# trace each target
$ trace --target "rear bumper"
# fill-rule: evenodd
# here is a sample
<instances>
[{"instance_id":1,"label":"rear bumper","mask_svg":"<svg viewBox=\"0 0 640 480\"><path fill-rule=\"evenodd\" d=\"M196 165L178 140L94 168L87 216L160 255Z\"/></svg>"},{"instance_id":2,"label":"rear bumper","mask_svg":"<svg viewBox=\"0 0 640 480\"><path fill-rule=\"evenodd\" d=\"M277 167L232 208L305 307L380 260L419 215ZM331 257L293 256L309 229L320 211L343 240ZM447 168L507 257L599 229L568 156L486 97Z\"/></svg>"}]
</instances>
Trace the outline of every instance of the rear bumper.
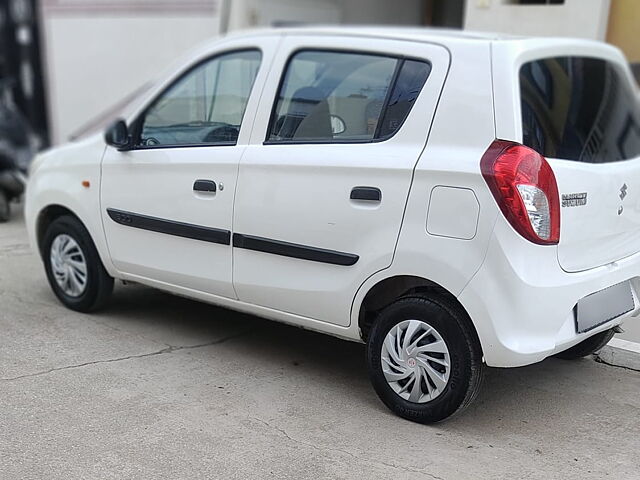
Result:
<instances>
[{"instance_id":1,"label":"rear bumper","mask_svg":"<svg viewBox=\"0 0 640 480\"><path fill-rule=\"evenodd\" d=\"M498 219L483 265L459 296L459 300L467 310L478 331L487 365L497 367L514 367L534 363L570 347L599 332L609 329L626 321L640 321L640 303L637 296L640 291L640 254L597 268L577 273L568 273L560 268L557 258L557 247L534 245L519 237L503 219ZM585 333L576 333L574 307L581 298L627 280L631 281L635 307L631 312L615 318Z\"/></svg>"}]
</instances>

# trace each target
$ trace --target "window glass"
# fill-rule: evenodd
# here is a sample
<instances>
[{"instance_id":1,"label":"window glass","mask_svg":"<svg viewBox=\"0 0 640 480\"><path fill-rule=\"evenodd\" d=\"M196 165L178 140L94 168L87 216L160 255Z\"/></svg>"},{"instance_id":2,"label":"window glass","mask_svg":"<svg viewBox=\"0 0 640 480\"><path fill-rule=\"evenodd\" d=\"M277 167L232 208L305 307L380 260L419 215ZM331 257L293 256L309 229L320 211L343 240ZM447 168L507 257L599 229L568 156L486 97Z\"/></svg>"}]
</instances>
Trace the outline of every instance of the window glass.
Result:
<instances>
[{"instance_id":1,"label":"window glass","mask_svg":"<svg viewBox=\"0 0 640 480\"><path fill-rule=\"evenodd\" d=\"M385 99L395 71L398 60L393 58L371 55L347 53L312 51L297 53L289 63L278 99L269 137L273 141L330 141L334 140L365 141L373 138Z\"/></svg>"},{"instance_id":2,"label":"window glass","mask_svg":"<svg viewBox=\"0 0 640 480\"><path fill-rule=\"evenodd\" d=\"M387 56L342 52L314 51L302 51L293 56L285 73L267 139L271 142L361 142L387 138L393 135L405 120L432 69L428 62L400 59Z\"/></svg>"},{"instance_id":3,"label":"window glass","mask_svg":"<svg viewBox=\"0 0 640 480\"><path fill-rule=\"evenodd\" d=\"M379 128L378 138L386 138L391 136L402 124L407 116L419 94L431 70L431 65L426 62L411 60L407 60L402 63L395 85L389 98L388 104Z\"/></svg>"},{"instance_id":4,"label":"window glass","mask_svg":"<svg viewBox=\"0 0 640 480\"><path fill-rule=\"evenodd\" d=\"M144 146L167 145L235 144L249 96L259 68L261 56L260 52L252 50L232 53L219 56L196 67L181 78L162 94L147 111L143 119L139 144Z\"/></svg>"},{"instance_id":5,"label":"window glass","mask_svg":"<svg viewBox=\"0 0 640 480\"><path fill-rule=\"evenodd\" d=\"M616 66L602 59L582 57L553 57L534 61L523 65L520 71L520 89L522 108L523 143L548 157L592 163L602 163L618 161L640 156L640 108L636 94L627 78Z\"/></svg>"},{"instance_id":6,"label":"window glass","mask_svg":"<svg viewBox=\"0 0 640 480\"><path fill-rule=\"evenodd\" d=\"M398 63L397 59L383 56L338 52L304 51L296 54L290 61L279 93L268 136L268 141L367 141L374 138L384 103Z\"/></svg>"}]
</instances>

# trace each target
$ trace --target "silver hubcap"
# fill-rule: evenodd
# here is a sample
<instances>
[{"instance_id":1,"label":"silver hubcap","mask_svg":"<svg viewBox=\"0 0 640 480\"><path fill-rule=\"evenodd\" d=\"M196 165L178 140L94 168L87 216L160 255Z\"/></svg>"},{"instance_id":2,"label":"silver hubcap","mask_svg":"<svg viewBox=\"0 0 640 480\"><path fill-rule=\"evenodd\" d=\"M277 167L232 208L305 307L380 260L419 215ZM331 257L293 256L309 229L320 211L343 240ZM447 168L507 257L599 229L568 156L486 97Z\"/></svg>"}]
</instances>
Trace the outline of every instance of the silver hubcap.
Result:
<instances>
[{"instance_id":1,"label":"silver hubcap","mask_svg":"<svg viewBox=\"0 0 640 480\"><path fill-rule=\"evenodd\" d=\"M450 374L450 355L446 344L440 334L433 328L425 322L418 320L406 320L393 327L386 336L382 348L381 362L384 375L391 388L404 399L416 403L424 403L432 400L441 394L448 382Z\"/></svg>"},{"instance_id":2,"label":"silver hubcap","mask_svg":"<svg viewBox=\"0 0 640 480\"><path fill-rule=\"evenodd\" d=\"M50 261L53 274L58 285L65 294L71 297L77 297L83 294L86 288L87 282L87 267L84 254L76 241L67 234L61 234L56 237L52 243L50 251Z\"/></svg>"}]
</instances>

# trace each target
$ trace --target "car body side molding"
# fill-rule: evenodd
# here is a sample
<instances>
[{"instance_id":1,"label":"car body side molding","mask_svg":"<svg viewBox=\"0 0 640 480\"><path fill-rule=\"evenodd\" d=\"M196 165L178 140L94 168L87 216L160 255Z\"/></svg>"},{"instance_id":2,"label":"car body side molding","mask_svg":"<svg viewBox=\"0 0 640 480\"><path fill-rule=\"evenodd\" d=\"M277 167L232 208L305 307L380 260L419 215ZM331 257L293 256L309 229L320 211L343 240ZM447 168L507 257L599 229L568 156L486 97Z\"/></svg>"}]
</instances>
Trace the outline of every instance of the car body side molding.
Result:
<instances>
[{"instance_id":1,"label":"car body side molding","mask_svg":"<svg viewBox=\"0 0 640 480\"><path fill-rule=\"evenodd\" d=\"M201 226L139 214L107 207L107 213L112 220L121 225L171 235L225 245L231 245L231 232L227 230ZM358 255L261 237L249 235L233 233L233 247L300 259L335 265L348 266L354 265L359 259Z\"/></svg>"},{"instance_id":2,"label":"car body side molding","mask_svg":"<svg viewBox=\"0 0 640 480\"><path fill-rule=\"evenodd\" d=\"M201 226L134 213L111 208L107 208L107 213L112 220L121 225L170 235L224 245L230 245L231 236L231 232L227 230Z\"/></svg>"},{"instance_id":3,"label":"car body side molding","mask_svg":"<svg viewBox=\"0 0 640 480\"><path fill-rule=\"evenodd\" d=\"M352 266L359 260L359 256L354 254L325 249L255 236L233 233L233 247L240 248L283 256L329 264L347 266Z\"/></svg>"}]
</instances>

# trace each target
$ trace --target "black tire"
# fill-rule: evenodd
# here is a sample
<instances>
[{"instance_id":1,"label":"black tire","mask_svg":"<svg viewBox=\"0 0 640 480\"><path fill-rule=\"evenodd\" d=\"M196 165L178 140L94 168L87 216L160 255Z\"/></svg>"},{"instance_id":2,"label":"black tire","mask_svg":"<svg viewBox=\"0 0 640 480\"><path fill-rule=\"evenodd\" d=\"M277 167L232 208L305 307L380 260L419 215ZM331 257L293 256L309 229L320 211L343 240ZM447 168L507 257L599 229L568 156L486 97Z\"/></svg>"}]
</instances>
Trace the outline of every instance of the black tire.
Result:
<instances>
[{"instance_id":1,"label":"black tire","mask_svg":"<svg viewBox=\"0 0 640 480\"><path fill-rule=\"evenodd\" d=\"M10 205L8 197L6 193L0 187L0 223L8 222L10 218Z\"/></svg>"},{"instance_id":2,"label":"black tire","mask_svg":"<svg viewBox=\"0 0 640 480\"><path fill-rule=\"evenodd\" d=\"M558 358L566 360L573 360L585 357L595 353L602 349L613 337L615 332L612 328L594 335L566 350L555 355Z\"/></svg>"},{"instance_id":3,"label":"black tire","mask_svg":"<svg viewBox=\"0 0 640 480\"><path fill-rule=\"evenodd\" d=\"M469 318L459 305L444 296L430 295L401 298L384 309L375 322L368 340L367 357L370 378L376 392L385 405L400 417L420 423L432 423L440 421L462 411L474 400L481 386L483 375L483 367L481 347ZM448 347L450 358L450 376L447 384L437 397L424 403L411 402L403 398L393 390L385 378L382 368L382 346L388 332L399 323L411 319L422 320L438 332Z\"/></svg>"},{"instance_id":4,"label":"black tire","mask_svg":"<svg viewBox=\"0 0 640 480\"><path fill-rule=\"evenodd\" d=\"M42 243L42 255L48 280L53 291L60 301L69 309L81 312L90 312L102 308L108 301L113 291L114 281L107 273L101 261L95 246L88 232L81 222L73 216L65 215L54 220L48 227L44 235ZM50 256L51 247L54 240L59 234L66 234L74 239L82 251L87 265L87 281L86 286L82 294L76 297L67 295L58 284L53 274Z\"/></svg>"}]
</instances>

